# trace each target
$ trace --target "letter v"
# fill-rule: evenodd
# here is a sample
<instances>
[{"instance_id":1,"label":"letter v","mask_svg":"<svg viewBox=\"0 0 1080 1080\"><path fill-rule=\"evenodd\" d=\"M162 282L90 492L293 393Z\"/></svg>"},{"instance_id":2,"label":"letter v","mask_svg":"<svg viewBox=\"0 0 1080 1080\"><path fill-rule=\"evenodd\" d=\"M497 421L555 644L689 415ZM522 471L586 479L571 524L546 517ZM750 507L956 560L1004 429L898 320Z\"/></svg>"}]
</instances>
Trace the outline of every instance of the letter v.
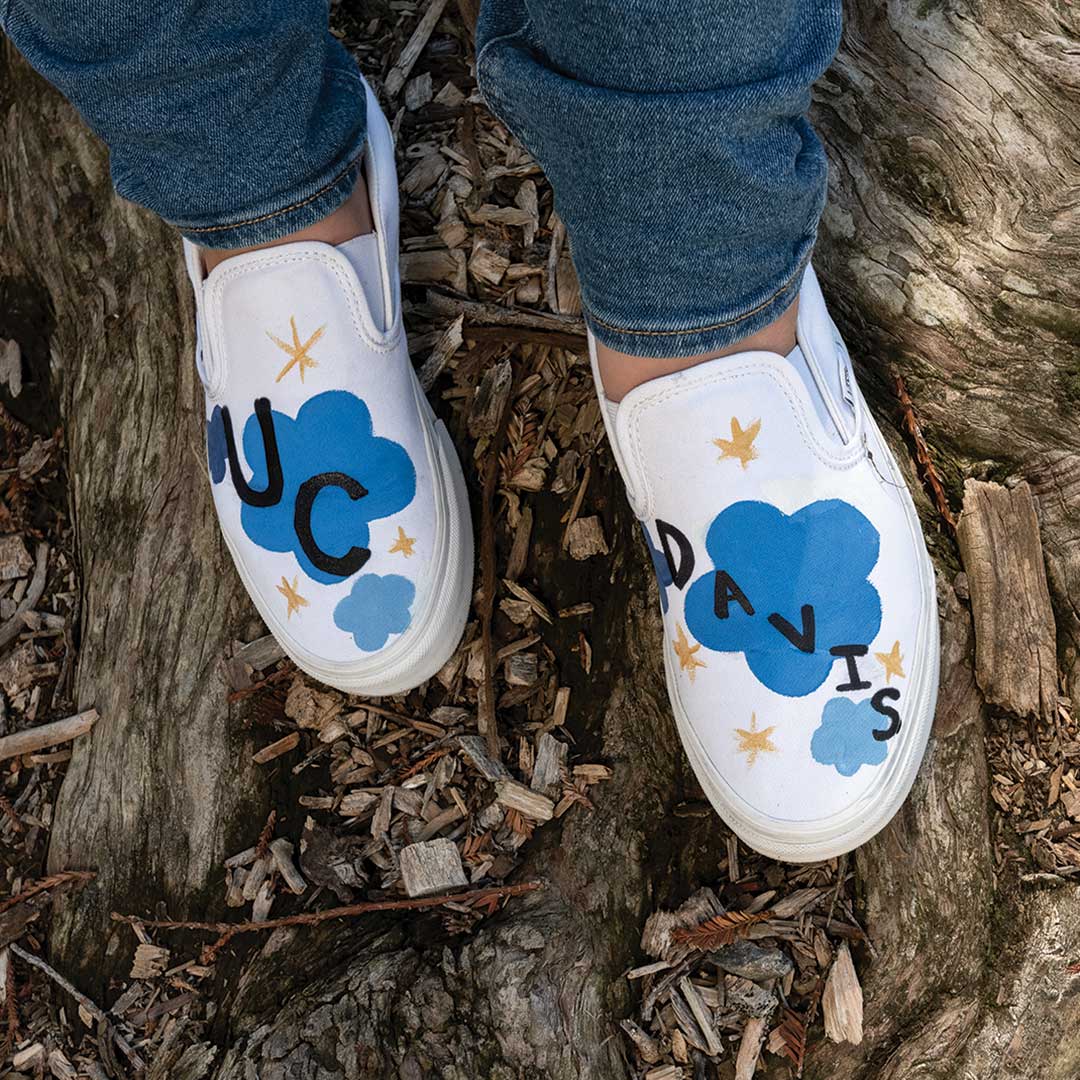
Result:
<instances>
[{"instance_id":1,"label":"letter v","mask_svg":"<svg viewBox=\"0 0 1080 1080\"><path fill-rule=\"evenodd\" d=\"M793 645L803 653L813 653L815 649L815 615L813 605L806 604L801 607L802 628L801 632L782 616L777 613L770 614L767 621Z\"/></svg>"}]
</instances>

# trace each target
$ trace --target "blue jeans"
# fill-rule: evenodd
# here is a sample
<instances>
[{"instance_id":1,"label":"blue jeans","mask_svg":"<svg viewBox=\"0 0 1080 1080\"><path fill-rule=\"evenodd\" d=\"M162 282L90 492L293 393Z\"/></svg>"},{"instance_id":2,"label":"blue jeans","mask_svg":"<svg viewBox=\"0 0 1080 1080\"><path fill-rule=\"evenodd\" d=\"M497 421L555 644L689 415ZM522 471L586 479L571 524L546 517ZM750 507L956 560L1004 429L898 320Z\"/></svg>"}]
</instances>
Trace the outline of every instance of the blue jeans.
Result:
<instances>
[{"instance_id":1,"label":"blue jeans","mask_svg":"<svg viewBox=\"0 0 1080 1080\"><path fill-rule=\"evenodd\" d=\"M822 148L806 118L811 85L829 63L840 39L840 0L484 0L478 34L478 80L486 100L536 158L551 180L581 282L586 317L601 342L634 355L688 355L729 345L774 320L792 302L811 252L826 191L827 167ZM327 0L0 0L1 25L30 63L67 96L109 147L116 191L154 211L202 246L227 248L260 244L310 225L336 208L352 189L365 134L360 74L348 52L328 33Z\"/></svg>"}]
</instances>

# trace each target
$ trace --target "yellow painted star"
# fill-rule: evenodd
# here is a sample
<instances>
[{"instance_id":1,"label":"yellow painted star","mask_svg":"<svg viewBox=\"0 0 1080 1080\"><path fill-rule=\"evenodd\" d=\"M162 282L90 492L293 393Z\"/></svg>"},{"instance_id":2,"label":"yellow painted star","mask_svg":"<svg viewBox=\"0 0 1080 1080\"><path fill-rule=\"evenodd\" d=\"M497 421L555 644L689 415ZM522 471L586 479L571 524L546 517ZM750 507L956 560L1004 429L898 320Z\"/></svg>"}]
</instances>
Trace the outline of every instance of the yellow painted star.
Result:
<instances>
[{"instance_id":1,"label":"yellow painted star","mask_svg":"<svg viewBox=\"0 0 1080 1080\"><path fill-rule=\"evenodd\" d=\"M291 586L287 579L283 576L280 584L276 588L285 598L287 602L287 618L291 618L294 611L299 612L300 608L308 606L310 602L298 594L298 578L294 576Z\"/></svg>"},{"instance_id":2,"label":"yellow painted star","mask_svg":"<svg viewBox=\"0 0 1080 1080\"><path fill-rule=\"evenodd\" d=\"M732 416L731 421L731 439L717 438L711 441L722 451L719 460L734 459L739 461L743 469L747 468L749 462L758 456L757 451L753 444L761 428L760 418L755 420L744 430L738 419Z\"/></svg>"},{"instance_id":3,"label":"yellow painted star","mask_svg":"<svg viewBox=\"0 0 1080 1080\"><path fill-rule=\"evenodd\" d=\"M691 683L694 679L696 669L706 667L705 663L699 660L695 655L701 648L701 644L695 644L691 646L681 626L677 624L677 637L673 645L682 671L688 672Z\"/></svg>"},{"instance_id":4,"label":"yellow painted star","mask_svg":"<svg viewBox=\"0 0 1080 1080\"><path fill-rule=\"evenodd\" d=\"M887 683L891 683L891 676L895 675L901 678L907 678L902 666L903 658L900 652L900 644L898 639L888 653L875 652L875 657L883 666Z\"/></svg>"},{"instance_id":5,"label":"yellow painted star","mask_svg":"<svg viewBox=\"0 0 1080 1080\"><path fill-rule=\"evenodd\" d=\"M294 366L298 365L300 377L303 383L305 370L310 367L318 367L318 362L311 358L307 351L322 337L325 330L325 325L317 329L307 341L301 344L294 316L290 316L290 323L293 341L290 345L267 330L267 336L280 348L290 356L290 360L282 369L276 377L275 382L279 382Z\"/></svg>"},{"instance_id":6,"label":"yellow painted star","mask_svg":"<svg viewBox=\"0 0 1080 1080\"><path fill-rule=\"evenodd\" d=\"M736 729L736 733L739 740L738 752L744 752L748 754L748 767L753 766L759 753L768 752L777 752L777 748L768 737L775 729L775 725L759 731L756 724L756 714L752 712L750 730L742 729Z\"/></svg>"},{"instance_id":7,"label":"yellow painted star","mask_svg":"<svg viewBox=\"0 0 1080 1080\"><path fill-rule=\"evenodd\" d=\"M414 546L417 540L408 536L399 524L397 540L389 550L389 553L401 552L405 557L411 557L414 553Z\"/></svg>"}]
</instances>

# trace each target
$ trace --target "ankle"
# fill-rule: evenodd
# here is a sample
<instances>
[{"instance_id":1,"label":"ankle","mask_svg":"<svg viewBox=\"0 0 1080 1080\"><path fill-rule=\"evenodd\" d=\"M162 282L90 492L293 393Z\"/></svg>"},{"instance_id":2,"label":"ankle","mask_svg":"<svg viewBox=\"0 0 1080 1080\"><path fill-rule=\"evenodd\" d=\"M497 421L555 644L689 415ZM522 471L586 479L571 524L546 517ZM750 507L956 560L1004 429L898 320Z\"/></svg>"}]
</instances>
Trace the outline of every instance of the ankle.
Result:
<instances>
[{"instance_id":1,"label":"ankle","mask_svg":"<svg viewBox=\"0 0 1080 1080\"><path fill-rule=\"evenodd\" d=\"M599 372L604 394L610 402L618 402L633 389L647 381L689 368L706 361L741 352L756 350L770 351L785 357L795 347L798 304L797 299L771 324L724 348L686 357L642 357L620 352L597 342L596 351Z\"/></svg>"},{"instance_id":2,"label":"ankle","mask_svg":"<svg viewBox=\"0 0 1080 1080\"><path fill-rule=\"evenodd\" d=\"M352 192L343 204L322 220L295 232L266 243L231 249L201 249L202 259L207 273L213 270L217 265L238 254L300 241L319 241L336 246L358 236L373 232L374 226L366 181L361 173Z\"/></svg>"}]
</instances>

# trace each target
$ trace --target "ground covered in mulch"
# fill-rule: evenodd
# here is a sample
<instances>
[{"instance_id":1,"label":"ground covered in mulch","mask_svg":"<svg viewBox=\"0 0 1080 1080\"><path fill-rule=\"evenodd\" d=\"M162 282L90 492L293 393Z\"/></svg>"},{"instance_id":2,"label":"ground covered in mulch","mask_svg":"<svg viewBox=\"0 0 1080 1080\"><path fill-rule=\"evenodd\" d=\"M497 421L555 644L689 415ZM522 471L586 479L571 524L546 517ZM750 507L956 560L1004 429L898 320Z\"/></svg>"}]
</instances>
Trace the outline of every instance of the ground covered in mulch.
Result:
<instances>
[{"instance_id":1,"label":"ground covered in mulch","mask_svg":"<svg viewBox=\"0 0 1080 1080\"><path fill-rule=\"evenodd\" d=\"M222 690L261 736L257 763L280 776L281 802L256 836L221 867L220 887L237 924L318 921L332 908L435 906L451 933L464 934L524 887L506 885L533 833L570 814L589 813L611 771L578 752L566 723L572 690L567 665L588 677L594 662L587 600L553 611L534 587L533 497L562 500L560 552L590 574L604 574L610 540L587 498L598 455L606 453L586 358L578 287L550 189L535 162L482 107L470 72L471 40L455 7L425 22L434 4L401 2L335 7L335 29L376 85L396 133L402 198L403 275L411 350L428 394L469 447L480 505L478 599L464 642L428 692L370 703L328 690L300 676L269 637L240 644L221 666ZM800 1074L807 1046L822 1038L861 1039L861 994L852 959L873 958L855 907L853 875L846 859L805 867L783 866L755 856L729 837L726 858L681 908L654 913L643 928L641 964L626 975L636 989L636 1014L613 1019L641 1078L666 1080L726 1075L751 1076L761 1054L778 1055ZM208 1073L215 1049L198 1039L220 950L237 932L219 928L201 949L175 947L166 926L138 920L130 978L111 1003L80 1002L42 962L49 896L81 885L81 875L43 879L51 811L72 743L68 740L6 756L0 786L0 986L4 999L0 1074L94 1078L144 1075L194 1080ZM0 415L0 739L72 717L80 589L64 473L63 431L37 431L17 420L28 341L0 340L0 375L11 410ZM1004 719L990 733L999 867L1061 879L1080 870L1080 777L1065 763L1080 744L1073 718L1064 706L1048 746ZM305 821L298 846L279 834L279 820ZM76 1013L95 1035L76 1035Z\"/></svg>"}]
</instances>

